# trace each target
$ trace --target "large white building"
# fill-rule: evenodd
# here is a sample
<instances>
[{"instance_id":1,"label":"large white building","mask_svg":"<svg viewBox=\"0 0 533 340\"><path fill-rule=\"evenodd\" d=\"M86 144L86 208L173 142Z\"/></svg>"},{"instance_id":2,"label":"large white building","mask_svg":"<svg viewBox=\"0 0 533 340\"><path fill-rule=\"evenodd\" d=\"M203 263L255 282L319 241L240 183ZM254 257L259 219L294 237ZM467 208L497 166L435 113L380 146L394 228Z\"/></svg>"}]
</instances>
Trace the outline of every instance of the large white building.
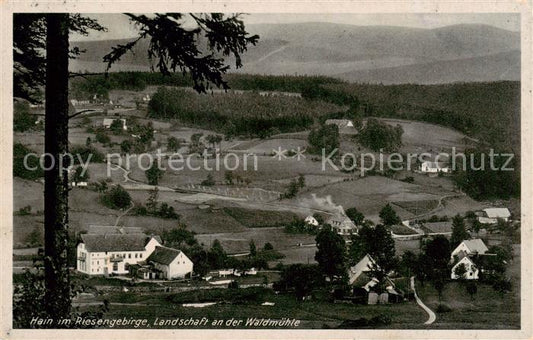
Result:
<instances>
[{"instance_id":1,"label":"large white building","mask_svg":"<svg viewBox=\"0 0 533 340\"><path fill-rule=\"evenodd\" d=\"M81 234L81 241L77 246L77 270L83 273L91 275L124 274L128 273L127 265L136 264L147 259L153 252L157 246L161 246L160 239L156 236L150 236L140 233L128 234L112 233L106 234Z\"/></svg>"}]
</instances>

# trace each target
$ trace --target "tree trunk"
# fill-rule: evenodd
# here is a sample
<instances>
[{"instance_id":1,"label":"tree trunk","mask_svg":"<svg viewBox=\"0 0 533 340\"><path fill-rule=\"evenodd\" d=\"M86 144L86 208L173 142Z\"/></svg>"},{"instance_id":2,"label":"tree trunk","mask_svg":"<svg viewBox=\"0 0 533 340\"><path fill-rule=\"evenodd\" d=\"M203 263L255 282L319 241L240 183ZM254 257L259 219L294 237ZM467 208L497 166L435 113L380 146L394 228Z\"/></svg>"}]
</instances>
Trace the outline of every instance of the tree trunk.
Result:
<instances>
[{"instance_id":1,"label":"tree trunk","mask_svg":"<svg viewBox=\"0 0 533 340\"><path fill-rule=\"evenodd\" d=\"M56 319L69 317L71 308L67 250L68 246L68 172L66 168L69 164L61 164L68 152L68 55L69 51L68 34L69 19L68 14L48 14L47 19L46 61L45 118L45 153L49 156L45 157L45 186L44 190L45 238L45 307L49 317Z\"/></svg>"}]
</instances>

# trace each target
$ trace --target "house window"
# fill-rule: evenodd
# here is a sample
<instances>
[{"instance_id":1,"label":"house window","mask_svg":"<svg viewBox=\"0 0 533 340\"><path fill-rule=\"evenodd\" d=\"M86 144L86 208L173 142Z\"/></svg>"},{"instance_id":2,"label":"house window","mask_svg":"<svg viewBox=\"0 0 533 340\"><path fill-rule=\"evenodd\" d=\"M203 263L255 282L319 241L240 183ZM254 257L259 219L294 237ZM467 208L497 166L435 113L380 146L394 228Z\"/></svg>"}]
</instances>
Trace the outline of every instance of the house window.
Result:
<instances>
[{"instance_id":1,"label":"house window","mask_svg":"<svg viewBox=\"0 0 533 340\"><path fill-rule=\"evenodd\" d=\"M118 262L114 262L113 265L113 271L118 271Z\"/></svg>"},{"instance_id":2,"label":"house window","mask_svg":"<svg viewBox=\"0 0 533 340\"><path fill-rule=\"evenodd\" d=\"M141 252L139 257L142 258L143 254Z\"/></svg>"},{"instance_id":3,"label":"house window","mask_svg":"<svg viewBox=\"0 0 533 340\"><path fill-rule=\"evenodd\" d=\"M138 254L136 252L135 254L135 258L138 258Z\"/></svg>"},{"instance_id":4,"label":"house window","mask_svg":"<svg viewBox=\"0 0 533 340\"><path fill-rule=\"evenodd\" d=\"M128 258L131 258L131 254L132 253L128 254Z\"/></svg>"}]
</instances>

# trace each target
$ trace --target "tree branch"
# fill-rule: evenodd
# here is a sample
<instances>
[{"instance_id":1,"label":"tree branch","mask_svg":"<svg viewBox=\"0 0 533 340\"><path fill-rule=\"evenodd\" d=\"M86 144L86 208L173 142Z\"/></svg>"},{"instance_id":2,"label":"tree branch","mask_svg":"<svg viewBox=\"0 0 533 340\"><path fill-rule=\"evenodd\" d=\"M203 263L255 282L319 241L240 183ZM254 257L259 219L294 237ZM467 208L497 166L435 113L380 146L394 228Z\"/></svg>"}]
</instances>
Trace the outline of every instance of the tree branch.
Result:
<instances>
[{"instance_id":1,"label":"tree branch","mask_svg":"<svg viewBox=\"0 0 533 340\"><path fill-rule=\"evenodd\" d=\"M81 114L88 112L94 112L98 110L92 109L85 109L87 110L82 110L73 114L69 116L68 115L68 119L74 118L75 117Z\"/></svg>"},{"instance_id":2,"label":"tree branch","mask_svg":"<svg viewBox=\"0 0 533 340\"><path fill-rule=\"evenodd\" d=\"M107 73L103 72L89 73L69 72L69 78L79 77L83 77L83 78L87 79L87 76L101 75L105 75Z\"/></svg>"}]
</instances>

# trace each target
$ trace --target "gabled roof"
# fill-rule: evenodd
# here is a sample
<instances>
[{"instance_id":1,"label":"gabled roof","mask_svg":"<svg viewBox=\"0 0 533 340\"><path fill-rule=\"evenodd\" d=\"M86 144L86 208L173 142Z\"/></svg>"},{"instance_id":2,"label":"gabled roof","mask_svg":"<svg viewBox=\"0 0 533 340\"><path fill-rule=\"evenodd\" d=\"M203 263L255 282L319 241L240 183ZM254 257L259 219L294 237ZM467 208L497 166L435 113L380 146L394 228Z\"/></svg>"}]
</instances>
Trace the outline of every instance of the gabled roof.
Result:
<instances>
[{"instance_id":1,"label":"gabled roof","mask_svg":"<svg viewBox=\"0 0 533 340\"><path fill-rule=\"evenodd\" d=\"M152 253L147 259L146 261L150 261L166 265L168 265L173 262L176 258L181 252L182 251L171 248L160 246L156 246L154 251Z\"/></svg>"},{"instance_id":2,"label":"gabled roof","mask_svg":"<svg viewBox=\"0 0 533 340\"><path fill-rule=\"evenodd\" d=\"M138 227L111 226L97 225L89 225L89 227L87 231L88 234L144 234L142 228Z\"/></svg>"},{"instance_id":3,"label":"gabled roof","mask_svg":"<svg viewBox=\"0 0 533 340\"><path fill-rule=\"evenodd\" d=\"M327 219L326 224L330 224L331 226L335 227L336 224L342 224L344 223L355 226L355 225L351 219L346 216L342 216L338 215L339 216L331 216L331 217Z\"/></svg>"},{"instance_id":4,"label":"gabled roof","mask_svg":"<svg viewBox=\"0 0 533 340\"><path fill-rule=\"evenodd\" d=\"M368 254L367 254L354 266L350 268L348 273L349 279L349 284L354 284L359 277L364 273L370 271L372 266L376 266L377 270L379 268L374 259Z\"/></svg>"},{"instance_id":5,"label":"gabled roof","mask_svg":"<svg viewBox=\"0 0 533 340\"><path fill-rule=\"evenodd\" d=\"M82 234L81 238L88 252L108 252L131 251L144 251L146 243L152 238L144 234Z\"/></svg>"},{"instance_id":6,"label":"gabled roof","mask_svg":"<svg viewBox=\"0 0 533 340\"><path fill-rule=\"evenodd\" d=\"M481 239L472 239L468 240L464 240L463 242L470 252L471 253L485 254L488 250L487 246L484 243Z\"/></svg>"},{"instance_id":7,"label":"gabled roof","mask_svg":"<svg viewBox=\"0 0 533 340\"><path fill-rule=\"evenodd\" d=\"M511 215L510 211L506 208L485 208L487 209L483 209L483 210L489 218L509 218Z\"/></svg>"},{"instance_id":8,"label":"gabled roof","mask_svg":"<svg viewBox=\"0 0 533 340\"><path fill-rule=\"evenodd\" d=\"M475 265L474 261L470 258L470 257L466 256L462 258L453 265L452 269L457 267L460 264L467 262L471 264L471 265Z\"/></svg>"}]
</instances>

